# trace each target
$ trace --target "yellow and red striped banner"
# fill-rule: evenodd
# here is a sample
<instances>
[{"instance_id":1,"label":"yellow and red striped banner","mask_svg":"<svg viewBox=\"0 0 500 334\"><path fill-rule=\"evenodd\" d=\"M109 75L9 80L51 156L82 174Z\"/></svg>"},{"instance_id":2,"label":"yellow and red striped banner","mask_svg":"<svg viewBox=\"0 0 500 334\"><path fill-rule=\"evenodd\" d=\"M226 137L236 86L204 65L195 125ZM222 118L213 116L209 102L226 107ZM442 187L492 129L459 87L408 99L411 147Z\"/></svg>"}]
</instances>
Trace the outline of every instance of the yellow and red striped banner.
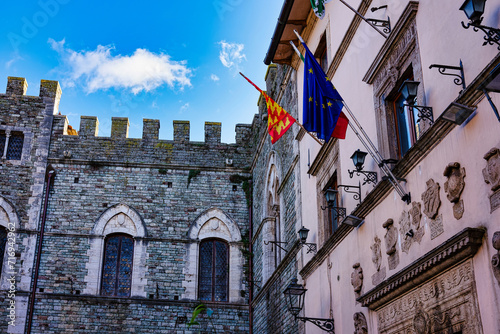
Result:
<instances>
[{"instance_id":1,"label":"yellow and red striped banner","mask_svg":"<svg viewBox=\"0 0 500 334\"><path fill-rule=\"evenodd\" d=\"M277 103L272 99L265 93L265 92L261 91L265 98L268 111L268 131L271 138L272 145L273 144L284 135L284 134L292 125L296 120L289 114Z\"/></svg>"}]
</instances>

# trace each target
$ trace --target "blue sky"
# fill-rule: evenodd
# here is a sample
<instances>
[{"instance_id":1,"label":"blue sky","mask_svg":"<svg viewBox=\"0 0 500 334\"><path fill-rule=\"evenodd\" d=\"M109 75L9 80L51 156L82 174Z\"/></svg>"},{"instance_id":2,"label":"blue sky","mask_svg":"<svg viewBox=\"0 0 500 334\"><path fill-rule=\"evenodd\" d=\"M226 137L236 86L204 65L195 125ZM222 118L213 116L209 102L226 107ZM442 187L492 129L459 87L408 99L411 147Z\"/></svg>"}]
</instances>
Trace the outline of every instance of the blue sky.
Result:
<instances>
[{"instance_id":1,"label":"blue sky","mask_svg":"<svg viewBox=\"0 0 500 334\"><path fill-rule=\"evenodd\" d=\"M186 1L113 1L43 0L39 1L10 1L3 4L0 16L2 31L0 39L0 92L4 92L8 76L26 77L28 84L28 95L38 95L40 79L56 80L60 82L63 92L60 107L61 114L66 115L74 128L79 129L80 116L97 116L100 122L99 136L110 136L111 117L128 117L130 122L129 137L138 138L142 137L142 118L160 119L160 139L173 139L172 120L189 120L191 124L191 140L204 141L204 121L222 122L222 142L234 142L234 126L238 123L250 123L257 109L258 92L236 73L240 70L264 89L264 76L267 68L263 63L283 1L208 0Z\"/></svg>"}]
</instances>

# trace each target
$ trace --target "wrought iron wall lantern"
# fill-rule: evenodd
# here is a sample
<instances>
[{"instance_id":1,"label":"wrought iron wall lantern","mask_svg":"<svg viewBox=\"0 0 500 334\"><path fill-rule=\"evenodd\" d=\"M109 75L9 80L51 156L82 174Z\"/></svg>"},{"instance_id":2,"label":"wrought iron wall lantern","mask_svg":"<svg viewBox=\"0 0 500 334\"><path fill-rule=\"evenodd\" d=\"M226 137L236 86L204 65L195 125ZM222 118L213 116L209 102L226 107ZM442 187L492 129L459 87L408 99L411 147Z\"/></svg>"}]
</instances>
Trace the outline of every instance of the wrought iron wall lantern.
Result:
<instances>
[{"instance_id":1,"label":"wrought iron wall lantern","mask_svg":"<svg viewBox=\"0 0 500 334\"><path fill-rule=\"evenodd\" d=\"M278 247L287 253L288 251L279 244L283 244L285 245L289 243L287 242L271 241L264 241L265 246L266 245L270 244L274 244L277 248Z\"/></svg>"},{"instance_id":2,"label":"wrought iron wall lantern","mask_svg":"<svg viewBox=\"0 0 500 334\"><path fill-rule=\"evenodd\" d=\"M327 203L326 207L321 206L322 211L323 210L330 209L331 211L335 213L336 217L338 217L341 219L345 217L346 215L346 209L342 207L335 206L337 200L336 200L338 192L337 190L329 188L325 192L325 198Z\"/></svg>"},{"instance_id":3,"label":"wrought iron wall lantern","mask_svg":"<svg viewBox=\"0 0 500 334\"><path fill-rule=\"evenodd\" d=\"M376 184L378 181L377 172L369 171L363 171L363 167L367 153L367 152L360 151L358 148L353 154L351 157L356 168L357 169L352 171L348 170L348 171L350 178L353 178L354 173L359 176L361 173L365 176L363 184L370 183Z\"/></svg>"},{"instance_id":4,"label":"wrought iron wall lantern","mask_svg":"<svg viewBox=\"0 0 500 334\"><path fill-rule=\"evenodd\" d=\"M307 249L307 254L312 252L316 253L317 251L317 245L314 243L306 243L308 234L310 230L302 226L300 230L298 231L300 243L301 247L302 247L306 246L308 250Z\"/></svg>"},{"instance_id":5,"label":"wrought iron wall lantern","mask_svg":"<svg viewBox=\"0 0 500 334\"><path fill-rule=\"evenodd\" d=\"M289 311L295 318L304 322L308 321L312 323L323 330L334 334L334 320L332 319L319 318L301 317L298 316L303 308L304 304L305 294L307 290L300 284L298 284L298 280L294 278L284 291L285 298L287 303L287 307Z\"/></svg>"},{"instance_id":6,"label":"wrought iron wall lantern","mask_svg":"<svg viewBox=\"0 0 500 334\"><path fill-rule=\"evenodd\" d=\"M403 105L412 109L414 108L418 110L418 116L419 120L424 119L428 120L431 125L434 123L432 108L433 107L415 105L415 100L417 96L419 81L414 81L406 80L401 87L399 91L402 95L404 99L407 103ZM404 112L403 108L400 112Z\"/></svg>"},{"instance_id":7,"label":"wrought iron wall lantern","mask_svg":"<svg viewBox=\"0 0 500 334\"><path fill-rule=\"evenodd\" d=\"M466 86L465 82L463 64L461 60L460 59L459 66L453 66L437 64L431 64L428 69L437 68L438 68L438 72L443 75L453 76L455 77L453 81L455 85L461 85L463 90L465 90ZM459 71L460 74L452 73L446 73L446 70Z\"/></svg>"},{"instance_id":8,"label":"wrought iron wall lantern","mask_svg":"<svg viewBox=\"0 0 500 334\"><path fill-rule=\"evenodd\" d=\"M373 19L368 18L365 20L371 23L376 27L381 27L383 32L387 34L390 34L391 30L390 18L388 17L387 16L387 20Z\"/></svg>"},{"instance_id":9,"label":"wrought iron wall lantern","mask_svg":"<svg viewBox=\"0 0 500 334\"><path fill-rule=\"evenodd\" d=\"M498 50L500 50L500 29L495 28L487 26L481 25L483 18L482 16L484 12L485 4L486 0L466 0L460 8L465 14L469 20L466 26L463 21L462 24L463 28L468 29L471 25L474 31L482 30L485 33L483 46L488 44L493 45L494 43L498 45Z\"/></svg>"}]
</instances>

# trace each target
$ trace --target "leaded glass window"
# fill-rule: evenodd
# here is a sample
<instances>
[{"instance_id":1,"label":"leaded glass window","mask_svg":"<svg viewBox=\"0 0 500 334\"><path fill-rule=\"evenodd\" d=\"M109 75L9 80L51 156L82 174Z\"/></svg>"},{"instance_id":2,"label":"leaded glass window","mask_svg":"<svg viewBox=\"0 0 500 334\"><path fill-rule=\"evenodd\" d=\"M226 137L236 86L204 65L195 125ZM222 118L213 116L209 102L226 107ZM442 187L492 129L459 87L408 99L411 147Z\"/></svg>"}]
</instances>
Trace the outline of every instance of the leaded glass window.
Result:
<instances>
[{"instance_id":1,"label":"leaded glass window","mask_svg":"<svg viewBox=\"0 0 500 334\"><path fill-rule=\"evenodd\" d=\"M5 147L6 138L6 134L2 132L0 132L0 157L3 156L4 151Z\"/></svg>"},{"instance_id":2,"label":"leaded glass window","mask_svg":"<svg viewBox=\"0 0 500 334\"><path fill-rule=\"evenodd\" d=\"M6 155L7 160L20 160L22 155L22 151L23 147L24 137L23 133L19 132L13 132L10 136L8 142L7 154Z\"/></svg>"},{"instance_id":3,"label":"leaded glass window","mask_svg":"<svg viewBox=\"0 0 500 334\"><path fill-rule=\"evenodd\" d=\"M129 235L118 234L120 235L113 235L106 238L104 255L102 279L101 290L101 295L105 296L130 297L132 274L132 267L134 248L134 241Z\"/></svg>"},{"instance_id":4,"label":"leaded glass window","mask_svg":"<svg viewBox=\"0 0 500 334\"><path fill-rule=\"evenodd\" d=\"M2 270L3 260L4 260L3 257L5 253L6 244L7 240L7 231L4 227L0 227L0 274Z\"/></svg>"},{"instance_id":5,"label":"leaded glass window","mask_svg":"<svg viewBox=\"0 0 500 334\"><path fill-rule=\"evenodd\" d=\"M209 301L228 301L229 264L229 251L228 244L224 241L212 239L202 241L200 245L199 270L199 299Z\"/></svg>"}]
</instances>

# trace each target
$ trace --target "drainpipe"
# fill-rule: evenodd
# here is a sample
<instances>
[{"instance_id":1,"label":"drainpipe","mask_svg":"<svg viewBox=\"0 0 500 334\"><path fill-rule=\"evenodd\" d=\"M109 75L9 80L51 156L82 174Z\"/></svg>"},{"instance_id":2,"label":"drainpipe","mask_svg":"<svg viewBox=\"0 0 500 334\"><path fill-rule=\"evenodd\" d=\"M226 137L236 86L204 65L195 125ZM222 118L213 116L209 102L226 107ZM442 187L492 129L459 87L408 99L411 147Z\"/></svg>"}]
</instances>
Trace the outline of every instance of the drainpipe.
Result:
<instances>
[{"instance_id":1,"label":"drainpipe","mask_svg":"<svg viewBox=\"0 0 500 334\"><path fill-rule=\"evenodd\" d=\"M249 258L249 280L250 284L249 297L249 334L253 334L253 310L252 306L253 294L253 285L254 287L253 280L253 245L252 241L253 235L253 217L252 213L253 203L253 184L252 180L249 180L249 193L250 191L249 200Z\"/></svg>"},{"instance_id":2,"label":"drainpipe","mask_svg":"<svg viewBox=\"0 0 500 334\"><path fill-rule=\"evenodd\" d=\"M37 256L34 273L33 280L33 284L30 297L29 308L28 321L26 333L31 334L31 330L33 315L35 299L38 278L39 274L39 270L41 258L41 255L43 240L45 223L50 189L53 183L53 179L56 175L56 171L49 165L48 170L46 177L46 182L45 189L46 189L43 208L40 230L39 240L37 250Z\"/></svg>"}]
</instances>

